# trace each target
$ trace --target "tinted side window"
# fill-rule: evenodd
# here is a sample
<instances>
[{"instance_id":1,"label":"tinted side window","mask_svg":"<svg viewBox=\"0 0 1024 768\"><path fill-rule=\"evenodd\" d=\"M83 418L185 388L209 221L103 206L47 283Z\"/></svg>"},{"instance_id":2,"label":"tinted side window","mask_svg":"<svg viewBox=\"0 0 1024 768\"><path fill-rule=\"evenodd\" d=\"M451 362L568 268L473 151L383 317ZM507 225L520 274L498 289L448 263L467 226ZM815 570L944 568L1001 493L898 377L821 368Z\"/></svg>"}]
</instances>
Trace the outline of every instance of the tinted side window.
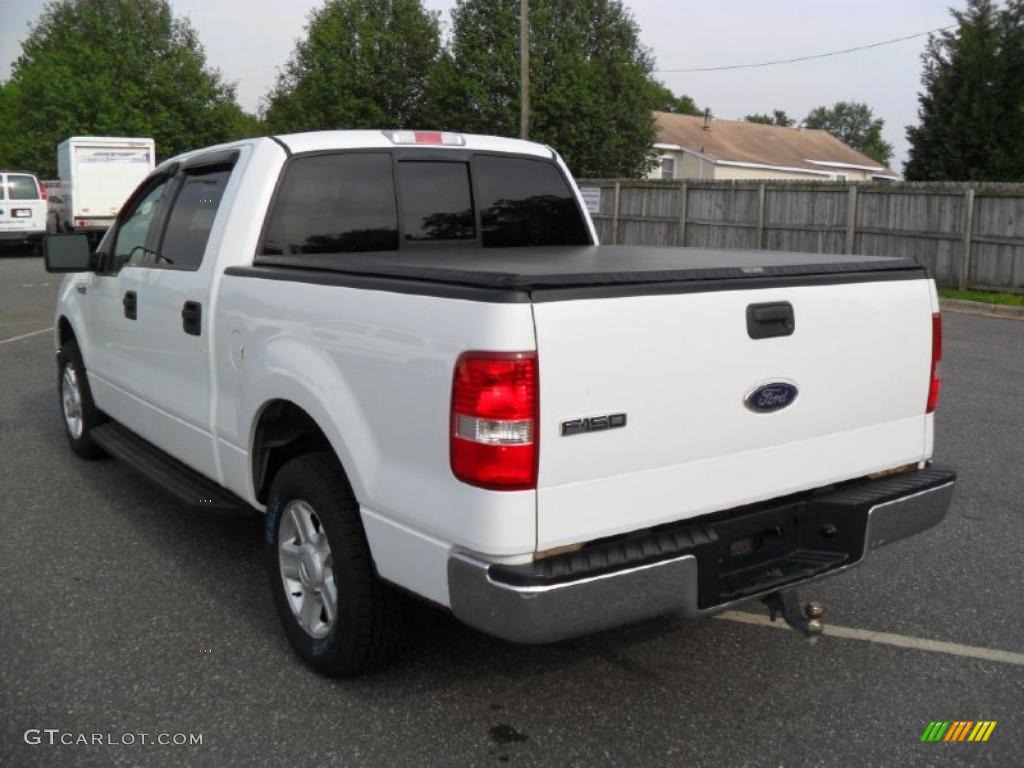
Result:
<instances>
[{"instance_id":1,"label":"tinted side window","mask_svg":"<svg viewBox=\"0 0 1024 768\"><path fill-rule=\"evenodd\" d=\"M455 162L404 161L398 163L398 175L402 209L404 237L406 241L458 240L475 238L475 227L469 177L469 167L467 163Z\"/></svg>"},{"instance_id":2,"label":"tinted side window","mask_svg":"<svg viewBox=\"0 0 1024 768\"><path fill-rule=\"evenodd\" d=\"M39 199L38 188L35 180L32 176L24 175L8 174L7 178L8 180L9 198L12 200L34 200Z\"/></svg>"},{"instance_id":3,"label":"tinted side window","mask_svg":"<svg viewBox=\"0 0 1024 768\"><path fill-rule=\"evenodd\" d=\"M218 208L231 171L227 169L211 169L187 174L174 202L162 240L159 262L189 269L197 269L200 265Z\"/></svg>"},{"instance_id":4,"label":"tinted side window","mask_svg":"<svg viewBox=\"0 0 1024 768\"><path fill-rule=\"evenodd\" d=\"M398 248L398 230L391 157L386 153L353 153L300 158L293 161L288 167L270 217L262 249L263 254L307 254L391 250Z\"/></svg>"},{"instance_id":5,"label":"tinted side window","mask_svg":"<svg viewBox=\"0 0 1024 768\"><path fill-rule=\"evenodd\" d=\"M6 196L6 178L0 173L0 200L4 200Z\"/></svg>"},{"instance_id":6,"label":"tinted side window","mask_svg":"<svg viewBox=\"0 0 1024 768\"><path fill-rule=\"evenodd\" d=\"M118 231L114 247L114 269L119 268L125 264L140 265L152 263L154 254L146 246L152 224L163 203L169 180L164 179L139 199L123 221Z\"/></svg>"},{"instance_id":7,"label":"tinted side window","mask_svg":"<svg viewBox=\"0 0 1024 768\"><path fill-rule=\"evenodd\" d=\"M482 243L484 247L505 247L590 244L589 233L577 205L575 198L557 166L547 162L517 158L478 156L474 162L479 207L481 211Z\"/></svg>"}]
</instances>

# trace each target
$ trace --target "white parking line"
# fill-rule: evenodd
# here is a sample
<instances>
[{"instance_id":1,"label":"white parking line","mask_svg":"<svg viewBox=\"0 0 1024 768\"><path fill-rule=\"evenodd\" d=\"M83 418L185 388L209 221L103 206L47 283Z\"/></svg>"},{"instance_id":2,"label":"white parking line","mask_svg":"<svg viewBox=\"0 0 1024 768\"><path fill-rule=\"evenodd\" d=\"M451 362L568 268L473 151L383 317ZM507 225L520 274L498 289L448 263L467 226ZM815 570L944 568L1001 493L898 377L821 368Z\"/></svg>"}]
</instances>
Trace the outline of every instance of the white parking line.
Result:
<instances>
[{"instance_id":1,"label":"white parking line","mask_svg":"<svg viewBox=\"0 0 1024 768\"><path fill-rule=\"evenodd\" d=\"M35 336L52 331L55 327L51 326L46 328L20 335L0 340L0 345L17 341Z\"/></svg>"},{"instance_id":2,"label":"white parking line","mask_svg":"<svg viewBox=\"0 0 1024 768\"><path fill-rule=\"evenodd\" d=\"M825 635L929 652L965 657L1019 666L1024 666L1024 654L1002 650L927 639L884 632L878 632L829 624L826 621L824 629ZM789 629L788 625L780 619L772 623L768 616L738 611L727 611L713 617L717 619L761 626Z\"/></svg>"}]
</instances>

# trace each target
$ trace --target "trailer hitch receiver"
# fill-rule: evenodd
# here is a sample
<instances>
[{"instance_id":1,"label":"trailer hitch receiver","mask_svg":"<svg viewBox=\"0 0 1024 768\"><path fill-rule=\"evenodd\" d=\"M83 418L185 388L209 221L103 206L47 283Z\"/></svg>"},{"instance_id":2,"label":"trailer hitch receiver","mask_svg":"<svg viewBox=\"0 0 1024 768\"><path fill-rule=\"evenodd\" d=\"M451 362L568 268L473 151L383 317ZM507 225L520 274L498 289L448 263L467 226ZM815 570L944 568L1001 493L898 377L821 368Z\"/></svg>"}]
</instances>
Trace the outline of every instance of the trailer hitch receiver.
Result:
<instances>
[{"instance_id":1,"label":"trailer hitch receiver","mask_svg":"<svg viewBox=\"0 0 1024 768\"><path fill-rule=\"evenodd\" d=\"M774 622L780 615L789 626L806 637L811 644L815 643L823 633L824 629L823 619L827 610L819 602L809 602L801 608L799 597L796 589L785 589L767 595L762 598L768 609L770 620Z\"/></svg>"}]
</instances>

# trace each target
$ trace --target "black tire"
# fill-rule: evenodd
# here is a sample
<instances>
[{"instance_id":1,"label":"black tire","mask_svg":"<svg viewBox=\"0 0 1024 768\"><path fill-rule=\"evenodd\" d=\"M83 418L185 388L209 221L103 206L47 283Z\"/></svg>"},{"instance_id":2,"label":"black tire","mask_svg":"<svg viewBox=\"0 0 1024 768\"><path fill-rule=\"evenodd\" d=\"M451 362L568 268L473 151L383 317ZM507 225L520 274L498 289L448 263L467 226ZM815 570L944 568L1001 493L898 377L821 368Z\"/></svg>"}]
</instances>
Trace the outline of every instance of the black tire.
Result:
<instances>
[{"instance_id":1,"label":"black tire","mask_svg":"<svg viewBox=\"0 0 1024 768\"><path fill-rule=\"evenodd\" d=\"M62 346L58 354L58 402L67 440L72 451L81 458L92 460L105 456L105 452L91 439L91 431L106 420L104 415L96 407L93 401L85 368L77 342L73 339L69 339ZM70 367L73 371L79 388L82 429L78 435L73 432L66 416L64 396L65 382L65 370Z\"/></svg>"},{"instance_id":2,"label":"black tire","mask_svg":"<svg viewBox=\"0 0 1024 768\"><path fill-rule=\"evenodd\" d=\"M264 541L265 558L275 605L287 636L299 656L318 672L331 677L353 676L381 667L391 660L406 638L409 619L409 599L379 579L375 571L356 501L339 462L330 453L311 453L294 458L285 464L274 477L268 499ZM305 501L315 512L314 523L329 542L336 593L336 618L326 635L318 639L304 629L292 609L282 576L278 544L283 515L291 503ZM298 599L304 586L298 586L299 591L290 593Z\"/></svg>"}]
</instances>

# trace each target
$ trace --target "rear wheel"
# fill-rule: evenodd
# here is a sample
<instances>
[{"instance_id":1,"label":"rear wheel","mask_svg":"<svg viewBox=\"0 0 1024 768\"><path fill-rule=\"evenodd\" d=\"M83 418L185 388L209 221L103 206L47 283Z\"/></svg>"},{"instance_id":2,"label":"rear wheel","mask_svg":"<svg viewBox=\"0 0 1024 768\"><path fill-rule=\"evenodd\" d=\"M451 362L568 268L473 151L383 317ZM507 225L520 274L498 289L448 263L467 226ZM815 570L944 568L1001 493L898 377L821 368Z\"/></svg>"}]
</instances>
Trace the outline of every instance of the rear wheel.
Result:
<instances>
[{"instance_id":1,"label":"rear wheel","mask_svg":"<svg viewBox=\"0 0 1024 768\"><path fill-rule=\"evenodd\" d=\"M58 386L61 411L64 420L65 432L69 445L74 453L83 458L94 459L104 455L103 450L91 440L90 432L105 419L93 402L80 351L75 340L69 339L62 346L58 355Z\"/></svg>"},{"instance_id":2,"label":"rear wheel","mask_svg":"<svg viewBox=\"0 0 1024 768\"><path fill-rule=\"evenodd\" d=\"M286 463L275 476L269 493L265 534L265 557L276 607L289 641L300 656L317 671L329 676L351 676L382 666L390 660L404 639L408 620L408 599L377 578L357 505L340 465L331 453L316 453L300 456Z\"/></svg>"}]
</instances>

